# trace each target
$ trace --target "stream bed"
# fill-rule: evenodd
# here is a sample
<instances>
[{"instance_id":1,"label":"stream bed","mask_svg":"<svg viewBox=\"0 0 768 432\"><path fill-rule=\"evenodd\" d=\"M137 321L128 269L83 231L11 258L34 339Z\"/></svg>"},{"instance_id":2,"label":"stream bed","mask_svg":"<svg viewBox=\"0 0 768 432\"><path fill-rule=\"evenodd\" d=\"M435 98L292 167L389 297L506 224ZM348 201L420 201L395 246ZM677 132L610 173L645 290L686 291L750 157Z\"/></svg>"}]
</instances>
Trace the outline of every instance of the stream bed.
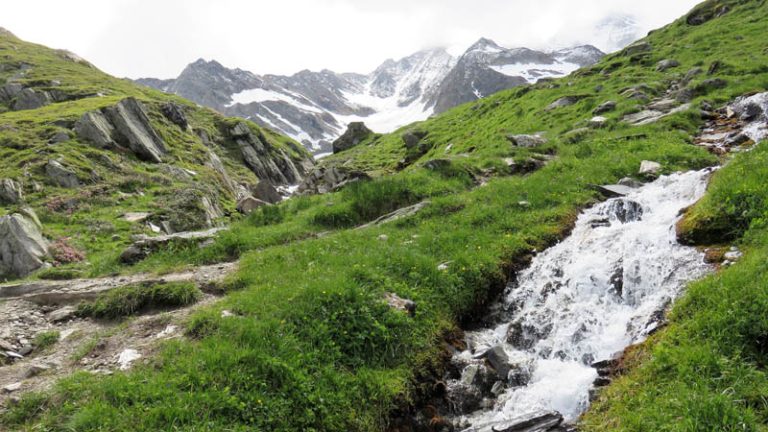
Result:
<instances>
[{"instance_id":1,"label":"stream bed","mask_svg":"<svg viewBox=\"0 0 768 432\"><path fill-rule=\"evenodd\" d=\"M711 270L698 249L681 245L676 240L675 225L683 209L693 204L704 194L711 169L668 175L634 189L624 197L610 199L586 210L579 216L571 235L558 244L538 254L527 269L508 285L501 302L493 312L495 326L466 333L467 349L454 355L452 362L458 372L447 384L448 399L456 416L450 419L461 430L472 432L512 430L502 426L507 422L541 413L554 413L568 422L576 420L587 408L598 372L592 364L615 358L628 346L642 341L663 322L664 311L690 281L700 278Z\"/></svg>"}]
</instances>

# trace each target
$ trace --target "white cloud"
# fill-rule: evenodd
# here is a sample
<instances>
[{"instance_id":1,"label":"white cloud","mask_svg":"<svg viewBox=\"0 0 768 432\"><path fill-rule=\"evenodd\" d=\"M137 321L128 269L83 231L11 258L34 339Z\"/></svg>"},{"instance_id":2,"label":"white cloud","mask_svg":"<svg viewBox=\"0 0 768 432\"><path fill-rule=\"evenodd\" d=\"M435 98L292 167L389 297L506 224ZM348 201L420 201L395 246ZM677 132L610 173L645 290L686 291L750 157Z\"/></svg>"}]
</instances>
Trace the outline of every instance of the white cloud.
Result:
<instances>
[{"instance_id":1,"label":"white cloud","mask_svg":"<svg viewBox=\"0 0 768 432\"><path fill-rule=\"evenodd\" d=\"M229 67L238 67L260 73L292 73L305 68L364 72L374 69L384 58L405 56L419 49L433 46L464 47L484 35L506 46L546 47L596 41L593 26L605 17L614 14L633 15L646 31L678 18L699 0L539 0L535 1L503 0L282 0L273 1L221 0L212 1L196 0L27 0L4 4L0 24L24 39L74 51L108 72L118 76L138 77L143 76L171 77L177 75L186 64L200 57L218 60Z\"/></svg>"}]
</instances>

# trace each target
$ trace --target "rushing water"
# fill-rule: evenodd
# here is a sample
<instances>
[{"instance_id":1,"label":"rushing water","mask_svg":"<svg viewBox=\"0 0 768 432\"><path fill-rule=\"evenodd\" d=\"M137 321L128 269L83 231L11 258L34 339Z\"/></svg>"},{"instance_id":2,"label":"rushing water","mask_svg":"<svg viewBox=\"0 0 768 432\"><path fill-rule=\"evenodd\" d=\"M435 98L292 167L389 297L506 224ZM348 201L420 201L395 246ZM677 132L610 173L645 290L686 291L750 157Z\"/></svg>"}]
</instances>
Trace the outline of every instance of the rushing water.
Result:
<instances>
[{"instance_id":1,"label":"rushing water","mask_svg":"<svg viewBox=\"0 0 768 432\"><path fill-rule=\"evenodd\" d=\"M574 420L588 407L590 390L597 374L590 364L613 357L629 345L641 341L655 328L660 313L680 292L686 283L704 275L708 270L701 253L694 248L682 246L676 242L674 226L682 210L703 196L710 171L671 174L636 189L624 198L611 199L582 212L571 235L563 241L535 257L529 269L521 273L505 294L501 324L493 328L467 333L468 350L455 355L453 361L463 369L462 378L448 382L449 392L472 382L480 363L477 356L492 347L502 347L509 359L513 375L525 377L522 382L509 379L502 389L498 382L493 392L500 396L491 402L486 399L481 409L454 419L470 431L487 431L494 424L536 411L558 411L568 420Z\"/></svg>"}]
</instances>

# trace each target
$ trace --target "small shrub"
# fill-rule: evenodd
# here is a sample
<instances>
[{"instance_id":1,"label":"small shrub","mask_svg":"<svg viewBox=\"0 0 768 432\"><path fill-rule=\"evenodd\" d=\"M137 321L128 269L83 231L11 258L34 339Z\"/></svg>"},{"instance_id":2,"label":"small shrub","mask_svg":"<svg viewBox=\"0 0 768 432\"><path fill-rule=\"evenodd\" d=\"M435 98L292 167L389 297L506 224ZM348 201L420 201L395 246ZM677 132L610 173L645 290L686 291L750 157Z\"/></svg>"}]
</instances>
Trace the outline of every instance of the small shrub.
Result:
<instances>
[{"instance_id":1,"label":"small shrub","mask_svg":"<svg viewBox=\"0 0 768 432\"><path fill-rule=\"evenodd\" d=\"M78 250L69 244L69 238L61 238L50 244L49 251L54 261L54 266L58 266L83 261L85 257L84 253Z\"/></svg>"}]
</instances>

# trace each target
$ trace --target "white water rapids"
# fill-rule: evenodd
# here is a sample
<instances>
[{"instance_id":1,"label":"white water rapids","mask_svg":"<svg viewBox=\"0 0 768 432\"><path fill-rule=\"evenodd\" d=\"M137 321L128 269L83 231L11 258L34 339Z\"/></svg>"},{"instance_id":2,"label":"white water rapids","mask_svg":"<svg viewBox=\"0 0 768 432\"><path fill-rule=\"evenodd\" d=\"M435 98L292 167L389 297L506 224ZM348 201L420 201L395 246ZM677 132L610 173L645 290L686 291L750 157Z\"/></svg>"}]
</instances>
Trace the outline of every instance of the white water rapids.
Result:
<instances>
[{"instance_id":1,"label":"white water rapids","mask_svg":"<svg viewBox=\"0 0 768 432\"><path fill-rule=\"evenodd\" d=\"M514 387L508 383L491 406L454 419L469 431L490 431L493 425L538 411L558 411L568 421L576 419L588 406L590 390L597 374L591 363L612 358L628 346L643 340L656 325L660 313L681 291L687 282L700 278L709 270L700 251L677 243L674 226L682 209L696 202L704 194L710 170L669 175L634 190L624 198L614 198L586 210L579 216L572 234L563 241L536 256L528 269L522 272L505 294L503 323L494 328L467 333L468 350L454 356L454 362L464 368L462 379L449 381L449 387L472 381L478 362L477 355L493 347L502 346L513 368L525 370L527 385Z\"/></svg>"}]
</instances>

